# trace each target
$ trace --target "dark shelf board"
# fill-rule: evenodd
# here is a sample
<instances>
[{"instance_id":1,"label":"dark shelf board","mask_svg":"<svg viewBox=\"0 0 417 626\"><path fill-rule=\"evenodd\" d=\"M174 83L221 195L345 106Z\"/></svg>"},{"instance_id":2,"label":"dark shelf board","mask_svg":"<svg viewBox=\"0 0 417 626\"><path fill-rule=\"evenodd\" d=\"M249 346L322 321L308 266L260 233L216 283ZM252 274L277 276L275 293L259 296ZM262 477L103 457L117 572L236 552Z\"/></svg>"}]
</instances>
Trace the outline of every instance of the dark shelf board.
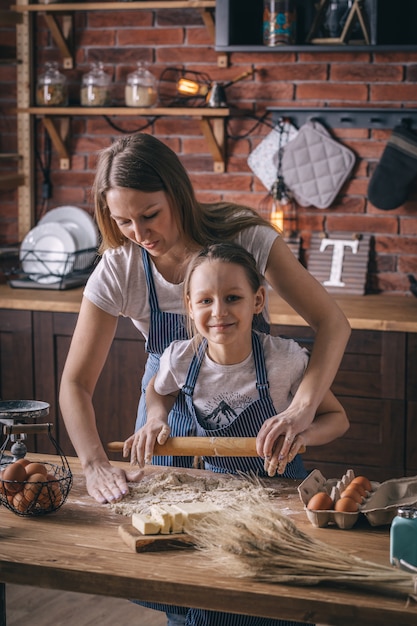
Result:
<instances>
[{"instance_id":1,"label":"dark shelf board","mask_svg":"<svg viewBox=\"0 0 417 626\"><path fill-rule=\"evenodd\" d=\"M397 126L401 125L405 125L410 128L417 128L417 109L367 108L333 108L329 107L313 108L268 107L267 109L272 115L273 121L277 123L282 118L288 118L295 126L299 128L310 119L314 119L322 123L329 128L356 128L379 129L392 129Z\"/></svg>"},{"instance_id":2,"label":"dark shelf board","mask_svg":"<svg viewBox=\"0 0 417 626\"><path fill-rule=\"evenodd\" d=\"M313 44L299 45L270 47L262 45L237 45L215 46L216 52L245 52L268 53L301 52L338 52L342 53L349 52L398 52L417 51L417 41L416 44L399 45L393 44L365 45L341 44L335 45Z\"/></svg>"}]
</instances>

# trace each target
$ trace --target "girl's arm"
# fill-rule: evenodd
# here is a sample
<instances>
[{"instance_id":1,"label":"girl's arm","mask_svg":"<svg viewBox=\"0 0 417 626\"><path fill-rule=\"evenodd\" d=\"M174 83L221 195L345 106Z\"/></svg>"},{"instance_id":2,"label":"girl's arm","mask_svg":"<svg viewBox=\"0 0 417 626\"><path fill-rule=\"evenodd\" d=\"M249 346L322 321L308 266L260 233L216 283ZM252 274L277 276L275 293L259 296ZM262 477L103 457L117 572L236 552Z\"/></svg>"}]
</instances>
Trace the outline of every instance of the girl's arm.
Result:
<instances>
[{"instance_id":1,"label":"girl's arm","mask_svg":"<svg viewBox=\"0 0 417 626\"><path fill-rule=\"evenodd\" d=\"M170 434L170 428L168 424L168 415L173 407L179 391L166 395L162 395L156 392L154 385L156 374L149 382L146 391L147 420L145 425L125 441L123 451L123 456L128 457L130 452L132 464L138 464L142 469L146 463L151 463L153 452L156 440L161 445L165 443Z\"/></svg>"},{"instance_id":2,"label":"girl's arm","mask_svg":"<svg viewBox=\"0 0 417 626\"><path fill-rule=\"evenodd\" d=\"M329 390L326 394L318 409L315 417L311 425L304 431L297 435L293 441L287 442L289 446L289 452L288 456L282 453L283 447L281 439L276 442L276 446L273 453L269 459L265 459L265 469L270 476L274 476L277 472L282 475L288 462L292 461L302 446L306 447L324 445L342 436L349 429L349 421L344 409L333 393Z\"/></svg>"},{"instance_id":3,"label":"girl's arm","mask_svg":"<svg viewBox=\"0 0 417 626\"><path fill-rule=\"evenodd\" d=\"M338 370L351 331L347 319L335 301L324 288L298 261L281 237L277 237L271 248L265 274L267 280L271 286L298 314L302 316L315 332L314 345L306 372L290 406L280 414L272 429L266 422L257 436L257 450L259 455L264 457L271 456L274 444L279 435L285 435L282 454L287 457L290 443L297 434L306 430L312 423L317 410L330 387Z\"/></svg>"},{"instance_id":4,"label":"girl's arm","mask_svg":"<svg viewBox=\"0 0 417 626\"><path fill-rule=\"evenodd\" d=\"M105 363L117 326L117 318L106 313L83 297L80 311L61 379L59 401L66 429L79 458L85 475L88 493L100 503L118 500L128 492L127 477L124 471L111 465L104 449L98 433L92 398L96 384ZM138 472L129 474L129 480L134 480Z\"/></svg>"}]
</instances>

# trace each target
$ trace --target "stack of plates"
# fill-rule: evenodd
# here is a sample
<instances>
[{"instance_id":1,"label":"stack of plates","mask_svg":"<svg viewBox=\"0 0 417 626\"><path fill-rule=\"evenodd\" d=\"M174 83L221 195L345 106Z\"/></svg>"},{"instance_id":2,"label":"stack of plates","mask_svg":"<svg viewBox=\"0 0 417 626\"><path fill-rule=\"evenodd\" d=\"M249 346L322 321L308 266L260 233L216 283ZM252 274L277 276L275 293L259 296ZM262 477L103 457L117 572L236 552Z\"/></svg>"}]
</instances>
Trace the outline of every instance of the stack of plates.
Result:
<instances>
[{"instance_id":1,"label":"stack of plates","mask_svg":"<svg viewBox=\"0 0 417 626\"><path fill-rule=\"evenodd\" d=\"M62 206L49 211L25 237L20 248L20 259L22 270L31 280L41 284L48 284L60 282L66 276L78 271L88 270L95 258L98 244L98 232L93 218L83 209L72 206Z\"/></svg>"}]
</instances>

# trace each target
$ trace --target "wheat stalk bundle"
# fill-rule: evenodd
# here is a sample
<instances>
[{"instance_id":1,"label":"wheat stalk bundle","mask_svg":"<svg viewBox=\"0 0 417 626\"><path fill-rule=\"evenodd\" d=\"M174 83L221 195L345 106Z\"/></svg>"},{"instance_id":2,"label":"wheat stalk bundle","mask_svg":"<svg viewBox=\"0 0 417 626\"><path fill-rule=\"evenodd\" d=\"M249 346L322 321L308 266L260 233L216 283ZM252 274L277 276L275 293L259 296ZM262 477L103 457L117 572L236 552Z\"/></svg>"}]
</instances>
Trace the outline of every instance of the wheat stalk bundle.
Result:
<instances>
[{"instance_id":1,"label":"wheat stalk bundle","mask_svg":"<svg viewBox=\"0 0 417 626\"><path fill-rule=\"evenodd\" d=\"M414 598L417 590L417 577L406 571L366 561L330 546L311 537L302 531L286 516L281 514L264 493L260 492L249 499L247 503L233 505L205 518L187 531L193 535L197 548L212 560L215 567L219 567L222 573L238 577L245 577L264 582L310 586L322 583L327 583L351 587L358 587L390 595Z\"/></svg>"}]
</instances>

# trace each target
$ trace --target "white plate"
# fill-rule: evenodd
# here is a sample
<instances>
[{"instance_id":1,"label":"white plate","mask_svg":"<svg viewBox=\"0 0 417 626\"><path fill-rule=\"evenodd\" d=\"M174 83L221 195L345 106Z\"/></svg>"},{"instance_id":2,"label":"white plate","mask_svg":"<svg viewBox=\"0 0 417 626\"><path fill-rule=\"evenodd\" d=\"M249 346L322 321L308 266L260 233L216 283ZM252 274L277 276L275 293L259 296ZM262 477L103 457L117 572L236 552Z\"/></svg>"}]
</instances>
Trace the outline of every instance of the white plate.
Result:
<instances>
[{"instance_id":1,"label":"white plate","mask_svg":"<svg viewBox=\"0 0 417 626\"><path fill-rule=\"evenodd\" d=\"M73 270L74 262L74 253L76 250L76 245L72 236L63 225L56 223L45 223L37 226L28 233L21 244L20 251L20 259L23 271L31 276L31 278L37 282L44 283L50 283L59 281L61 277L69 273Z\"/></svg>"},{"instance_id":2,"label":"white plate","mask_svg":"<svg viewBox=\"0 0 417 626\"><path fill-rule=\"evenodd\" d=\"M42 217L38 224L43 224L53 222L65 223L66 228L68 229L76 240L79 250L91 248L97 248L99 241L97 228L94 219L83 209L73 206L62 206L51 210Z\"/></svg>"}]
</instances>

